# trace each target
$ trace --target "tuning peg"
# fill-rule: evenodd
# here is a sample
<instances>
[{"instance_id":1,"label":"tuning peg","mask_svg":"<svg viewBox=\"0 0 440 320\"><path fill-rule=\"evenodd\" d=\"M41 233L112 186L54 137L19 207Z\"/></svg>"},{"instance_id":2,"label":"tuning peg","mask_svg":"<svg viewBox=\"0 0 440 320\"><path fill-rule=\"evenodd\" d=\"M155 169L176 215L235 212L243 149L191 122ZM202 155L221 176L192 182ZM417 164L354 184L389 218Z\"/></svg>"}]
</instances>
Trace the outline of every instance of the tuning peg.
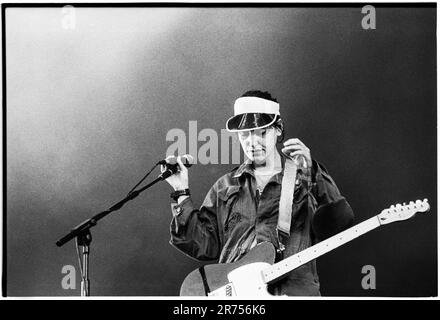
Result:
<instances>
[{"instance_id":1,"label":"tuning peg","mask_svg":"<svg viewBox=\"0 0 440 320\"><path fill-rule=\"evenodd\" d=\"M414 201L410 201L409 204L410 206L415 204Z\"/></svg>"},{"instance_id":2,"label":"tuning peg","mask_svg":"<svg viewBox=\"0 0 440 320\"><path fill-rule=\"evenodd\" d=\"M416 200L416 205L419 205L423 202L421 200Z\"/></svg>"},{"instance_id":3,"label":"tuning peg","mask_svg":"<svg viewBox=\"0 0 440 320\"><path fill-rule=\"evenodd\" d=\"M403 202L403 206L406 206L406 202Z\"/></svg>"},{"instance_id":4,"label":"tuning peg","mask_svg":"<svg viewBox=\"0 0 440 320\"><path fill-rule=\"evenodd\" d=\"M424 202L428 202L428 199L426 198L422 201Z\"/></svg>"}]
</instances>

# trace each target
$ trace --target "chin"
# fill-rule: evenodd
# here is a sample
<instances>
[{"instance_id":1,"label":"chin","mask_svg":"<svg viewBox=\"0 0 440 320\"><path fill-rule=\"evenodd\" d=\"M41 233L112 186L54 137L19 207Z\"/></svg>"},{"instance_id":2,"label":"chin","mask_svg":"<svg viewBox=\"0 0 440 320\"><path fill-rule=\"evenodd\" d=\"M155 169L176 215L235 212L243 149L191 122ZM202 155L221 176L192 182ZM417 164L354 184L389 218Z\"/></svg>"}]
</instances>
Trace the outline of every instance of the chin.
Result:
<instances>
[{"instance_id":1,"label":"chin","mask_svg":"<svg viewBox=\"0 0 440 320\"><path fill-rule=\"evenodd\" d=\"M254 163L260 165L260 164L264 164L266 161L266 157L262 155L260 156L253 156L251 159Z\"/></svg>"}]
</instances>

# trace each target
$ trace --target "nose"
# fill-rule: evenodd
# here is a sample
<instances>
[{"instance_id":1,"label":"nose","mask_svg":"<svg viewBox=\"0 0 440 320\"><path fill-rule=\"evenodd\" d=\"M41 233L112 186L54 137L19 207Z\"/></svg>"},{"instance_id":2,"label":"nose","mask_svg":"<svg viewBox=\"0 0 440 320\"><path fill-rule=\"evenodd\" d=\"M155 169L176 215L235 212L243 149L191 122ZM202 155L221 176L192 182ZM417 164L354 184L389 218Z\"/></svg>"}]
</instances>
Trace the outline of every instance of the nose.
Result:
<instances>
[{"instance_id":1,"label":"nose","mask_svg":"<svg viewBox=\"0 0 440 320\"><path fill-rule=\"evenodd\" d=\"M252 144L256 141L256 135L254 133L250 133L246 138L247 139L245 139L247 143Z\"/></svg>"}]
</instances>

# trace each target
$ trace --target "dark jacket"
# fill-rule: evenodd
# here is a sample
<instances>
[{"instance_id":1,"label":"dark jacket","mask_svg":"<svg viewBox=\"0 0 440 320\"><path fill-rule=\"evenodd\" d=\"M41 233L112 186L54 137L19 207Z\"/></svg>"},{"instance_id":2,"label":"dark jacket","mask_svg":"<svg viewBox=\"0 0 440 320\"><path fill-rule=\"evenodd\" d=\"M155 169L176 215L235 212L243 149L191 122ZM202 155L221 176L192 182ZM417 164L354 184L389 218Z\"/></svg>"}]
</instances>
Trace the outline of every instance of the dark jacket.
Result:
<instances>
[{"instance_id":1,"label":"dark jacket","mask_svg":"<svg viewBox=\"0 0 440 320\"><path fill-rule=\"evenodd\" d=\"M258 242L269 241L278 249L279 243L276 230L283 172L276 174L269 181L260 195L257 189L251 162L247 160L239 167L218 179L208 192L200 209L195 208L190 197L178 205L174 202L171 206L173 214L171 225L171 244L184 253L198 260L217 260L221 263L236 261L249 251L254 240ZM327 207L344 199L341 195L336 185L324 167L313 160L313 165L310 170L298 171L293 202L292 214L291 233L283 253L284 258L305 249L323 238L343 230L352 224L353 216L351 209L342 211L320 210L320 215L328 215L323 219L314 219L317 207ZM272 287L275 294L299 295L303 296L320 295L316 263L314 260L290 272L287 276ZM328 227L320 225L314 227L314 221L324 221ZM320 235L316 234L315 230L320 230Z\"/></svg>"}]
</instances>

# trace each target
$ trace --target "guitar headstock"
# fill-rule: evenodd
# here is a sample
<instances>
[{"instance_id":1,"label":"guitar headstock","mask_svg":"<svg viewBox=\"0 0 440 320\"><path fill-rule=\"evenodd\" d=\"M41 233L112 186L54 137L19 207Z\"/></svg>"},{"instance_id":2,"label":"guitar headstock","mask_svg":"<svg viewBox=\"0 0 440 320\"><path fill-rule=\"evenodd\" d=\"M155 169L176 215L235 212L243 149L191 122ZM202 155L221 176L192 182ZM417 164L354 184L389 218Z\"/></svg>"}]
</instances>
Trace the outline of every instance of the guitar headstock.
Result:
<instances>
[{"instance_id":1,"label":"guitar headstock","mask_svg":"<svg viewBox=\"0 0 440 320\"><path fill-rule=\"evenodd\" d=\"M419 200L409 202L409 204L403 203L403 205L399 204L393 205L389 208L382 211L378 216L381 224L387 224L392 222L405 220L413 217L416 213L421 212L427 212L430 208L428 201L428 199L424 199L423 201Z\"/></svg>"}]
</instances>

